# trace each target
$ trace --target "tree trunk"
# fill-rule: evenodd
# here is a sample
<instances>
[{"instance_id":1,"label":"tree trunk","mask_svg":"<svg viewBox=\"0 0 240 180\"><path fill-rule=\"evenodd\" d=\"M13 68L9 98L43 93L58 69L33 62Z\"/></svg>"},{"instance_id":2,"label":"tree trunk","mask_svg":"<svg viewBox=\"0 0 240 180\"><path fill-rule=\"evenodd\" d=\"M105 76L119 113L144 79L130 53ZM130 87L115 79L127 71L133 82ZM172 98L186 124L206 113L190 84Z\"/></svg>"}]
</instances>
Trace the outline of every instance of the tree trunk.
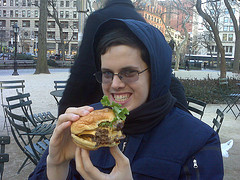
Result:
<instances>
[{"instance_id":1,"label":"tree trunk","mask_svg":"<svg viewBox=\"0 0 240 180\"><path fill-rule=\"evenodd\" d=\"M207 21L211 28L214 35L214 38L216 42L216 44L218 48L221 55L220 73L220 78L226 78L226 64L225 55L225 51L222 44L221 40L219 36L219 32L215 24L212 19L208 14L204 13L201 7L202 2L200 1L202 0L197 0L196 4L196 8L200 16Z\"/></svg>"},{"instance_id":2,"label":"tree trunk","mask_svg":"<svg viewBox=\"0 0 240 180\"><path fill-rule=\"evenodd\" d=\"M235 38L235 47L234 56L233 71L234 73L238 73L240 72L239 68L240 52L239 54L240 46L240 32L236 17L233 12L233 10L229 2L227 1L229 0L224 0L224 2L228 10L234 26L236 40Z\"/></svg>"},{"instance_id":3,"label":"tree trunk","mask_svg":"<svg viewBox=\"0 0 240 180\"><path fill-rule=\"evenodd\" d=\"M239 65L240 57L240 51L239 53L240 47L240 30L236 35L235 47L234 56L233 69L233 73L240 73L240 63Z\"/></svg>"},{"instance_id":4,"label":"tree trunk","mask_svg":"<svg viewBox=\"0 0 240 180\"><path fill-rule=\"evenodd\" d=\"M39 23L38 40L38 57L37 61L36 70L34 74L38 74L43 73L50 74L47 63L47 56L46 58L47 52L47 42L46 38L47 22L47 10L48 0L41 0L40 7L40 14Z\"/></svg>"}]
</instances>

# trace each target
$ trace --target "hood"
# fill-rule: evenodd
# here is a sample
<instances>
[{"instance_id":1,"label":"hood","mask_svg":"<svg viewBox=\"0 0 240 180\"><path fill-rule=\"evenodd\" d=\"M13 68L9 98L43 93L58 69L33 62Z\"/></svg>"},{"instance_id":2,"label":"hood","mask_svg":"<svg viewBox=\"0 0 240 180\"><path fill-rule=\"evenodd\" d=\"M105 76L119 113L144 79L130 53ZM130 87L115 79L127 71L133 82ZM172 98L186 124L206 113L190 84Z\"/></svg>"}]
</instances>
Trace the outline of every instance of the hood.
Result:
<instances>
[{"instance_id":1,"label":"hood","mask_svg":"<svg viewBox=\"0 0 240 180\"><path fill-rule=\"evenodd\" d=\"M112 28L127 28L144 44L148 51L150 59L150 63L151 81L149 100L152 100L162 96L168 93L170 85L171 79L171 75L172 71L171 66L172 51L170 47L166 41L162 33L156 28L146 23L140 21L128 19L110 19L100 25L95 36L94 45L94 52L98 42L102 35L101 34L108 30ZM96 59L97 69L100 70L100 62Z\"/></svg>"},{"instance_id":2,"label":"hood","mask_svg":"<svg viewBox=\"0 0 240 180\"><path fill-rule=\"evenodd\" d=\"M134 7L131 1L132 0L107 0L105 4L104 3L104 8L105 8L112 5L120 4L124 4Z\"/></svg>"}]
</instances>

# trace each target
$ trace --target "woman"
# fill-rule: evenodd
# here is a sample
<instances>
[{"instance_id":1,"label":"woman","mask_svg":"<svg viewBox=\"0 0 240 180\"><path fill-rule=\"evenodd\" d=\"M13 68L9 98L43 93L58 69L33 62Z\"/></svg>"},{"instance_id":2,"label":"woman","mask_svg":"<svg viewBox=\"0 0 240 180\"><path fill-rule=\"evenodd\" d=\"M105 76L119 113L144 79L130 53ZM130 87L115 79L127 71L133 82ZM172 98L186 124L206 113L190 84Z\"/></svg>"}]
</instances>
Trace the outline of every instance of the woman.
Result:
<instances>
[{"instance_id":1,"label":"woman","mask_svg":"<svg viewBox=\"0 0 240 180\"><path fill-rule=\"evenodd\" d=\"M212 128L194 117L186 111L182 110L182 106L178 104L169 91L171 76L171 50L160 31L148 24L134 20L129 20L111 19L100 26L95 37L94 47L96 64L99 71L95 73L96 80L101 83L104 94L108 96L110 100L120 103L130 111L130 113L126 120L123 131L127 137L118 147L110 148L101 148L95 151L89 152L83 149L77 148L71 140L70 133L70 126L72 121L76 121L79 117L87 114L94 109L102 108L100 104L96 104L91 107L87 106L76 108L68 108L65 113L59 117L58 123L50 142L49 153L45 153L34 172L30 177L33 179L39 179L48 177L50 179L158 179L223 179L223 165L219 139L218 135L214 132Z\"/></svg>"}]
</instances>

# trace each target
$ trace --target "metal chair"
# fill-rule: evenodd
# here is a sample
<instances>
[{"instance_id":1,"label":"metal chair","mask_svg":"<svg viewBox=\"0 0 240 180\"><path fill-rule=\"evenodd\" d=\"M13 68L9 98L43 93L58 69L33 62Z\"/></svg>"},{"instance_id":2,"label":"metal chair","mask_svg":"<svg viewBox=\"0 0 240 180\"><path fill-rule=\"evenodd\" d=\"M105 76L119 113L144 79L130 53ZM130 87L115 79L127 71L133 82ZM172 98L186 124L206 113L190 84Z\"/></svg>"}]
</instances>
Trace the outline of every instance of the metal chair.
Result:
<instances>
[{"instance_id":1,"label":"metal chair","mask_svg":"<svg viewBox=\"0 0 240 180\"><path fill-rule=\"evenodd\" d=\"M220 110L218 108L216 112L217 116L213 119L212 123L213 121L213 127L212 128L218 133L219 133L224 117L224 113Z\"/></svg>"},{"instance_id":2,"label":"metal chair","mask_svg":"<svg viewBox=\"0 0 240 180\"><path fill-rule=\"evenodd\" d=\"M49 111L45 112L41 112L41 113L34 114L31 107L32 101L30 99L30 93L25 93L25 94L18 92L17 91L18 95L14 96L8 98L8 105L12 101L18 100L20 103L22 110L23 111L25 116L31 120L29 121L33 121L32 124L42 123L51 122L51 124L53 124L57 118Z\"/></svg>"},{"instance_id":3,"label":"metal chair","mask_svg":"<svg viewBox=\"0 0 240 180\"><path fill-rule=\"evenodd\" d=\"M5 153L5 146L6 144L10 144L10 136L0 136L0 180L2 180L3 176L4 167L4 163L9 161L9 154Z\"/></svg>"},{"instance_id":4,"label":"metal chair","mask_svg":"<svg viewBox=\"0 0 240 180\"><path fill-rule=\"evenodd\" d=\"M45 112L46 116L45 116L41 118L41 116L38 116L38 114L42 114L42 117L43 115L43 113L34 114L33 114L31 106L32 102L32 101L29 100L30 93L27 93L23 94L19 94L15 96L7 97L6 100L8 104L8 105L4 107L6 108L11 112L14 110L16 112L20 115L22 115L31 123L27 126L32 129L30 131L36 135L40 136L40 139L44 139L48 138L46 136L52 134L56 125L55 124L51 124L57 119L54 117L52 118L48 116L48 114L52 114L50 112L46 113ZM49 121L52 123L47 123L45 122ZM26 98L26 100L23 99Z\"/></svg>"},{"instance_id":5,"label":"metal chair","mask_svg":"<svg viewBox=\"0 0 240 180\"><path fill-rule=\"evenodd\" d=\"M240 108L237 103L240 99L240 93L236 93L232 92L229 88L229 86L227 78L219 78L219 86L221 93L222 96L227 105L223 110L222 112L225 112L225 110L227 114L230 110L232 112L236 120L240 115ZM237 113L235 113L234 108L234 106L237 111Z\"/></svg>"},{"instance_id":6,"label":"metal chair","mask_svg":"<svg viewBox=\"0 0 240 180\"><path fill-rule=\"evenodd\" d=\"M56 90L60 90L60 89L64 90L66 86L67 81L54 81L55 86L54 84L55 91Z\"/></svg>"},{"instance_id":7,"label":"metal chair","mask_svg":"<svg viewBox=\"0 0 240 180\"><path fill-rule=\"evenodd\" d=\"M196 99L191 97L187 97L188 109L190 111L194 113L195 114L199 115L199 119L201 120L205 110L207 103L203 102L204 101L198 100Z\"/></svg>"},{"instance_id":8,"label":"metal chair","mask_svg":"<svg viewBox=\"0 0 240 180\"><path fill-rule=\"evenodd\" d=\"M39 133L37 132L33 132L28 126L28 124L29 120L24 116L18 115L9 111L5 106L5 111L10 124L12 134L16 143L21 150L26 156L26 158L20 167L18 171L19 174L20 172L26 164L28 160L31 160L36 166L42 155L47 148L49 143L49 139L41 139L43 138L37 139L37 140L33 138L39 135Z\"/></svg>"},{"instance_id":9,"label":"metal chair","mask_svg":"<svg viewBox=\"0 0 240 180\"><path fill-rule=\"evenodd\" d=\"M25 80L13 80L11 81L0 81L0 85L1 97L1 104L3 108L5 102L4 101L4 100L6 96L4 92L6 90L17 90L15 89L22 91L20 92L24 93L25 84L24 86ZM7 125L7 120L6 115L3 109L4 115L4 128L6 128L7 129L7 133L9 134Z\"/></svg>"},{"instance_id":10,"label":"metal chair","mask_svg":"<svg viewBox=\"0 0 240 180\"><path fill-rule=\"evenodd\" d=\"M56 100L57 104L59 104L59 100L62 96L63 93L66 86L67 81L54 81L54 86L55 90L50 92L50 93L54 98Z\"/></svg>"}]
</instances>

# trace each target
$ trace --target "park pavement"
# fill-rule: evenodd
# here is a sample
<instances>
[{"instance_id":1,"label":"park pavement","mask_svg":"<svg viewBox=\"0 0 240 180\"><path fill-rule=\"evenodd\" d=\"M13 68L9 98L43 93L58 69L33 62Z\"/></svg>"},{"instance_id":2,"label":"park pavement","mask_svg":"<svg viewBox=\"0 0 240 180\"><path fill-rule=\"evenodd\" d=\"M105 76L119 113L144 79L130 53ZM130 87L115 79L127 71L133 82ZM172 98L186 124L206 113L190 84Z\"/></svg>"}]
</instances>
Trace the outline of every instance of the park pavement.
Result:
<instances>
[{"instance_id":1,"label":"park pavement","mask_svg":"<svg viewBox=\"0 0 240 180\"><path fill-rule=\"evenodd\" d=\"M25 92L29 92L31 95L31 99L33 103L32 108L34 112L39 112L50 111L57 117L57 105L55 100L50 94L51 91L54 90L54 80L67 80L69 76L69 70L67 69L58 70L50 69L51 74L45 74L33 75L34 70L19 70L19 76L11 76L11 70L0 70L0 80L11 80L24 79L26 87L25 88ZM232 148L228 152L230 157L224 157L224 169L225 173L224 180L235 180L239 179L240 175L240 117L235 120L235 118L231 112L227 112L229 113L225 113L225 117L219 135L222 144L230 140L233 140L233 144ZM11 134L11 143L8 145L6 145L6 152L9 153L9 162L5 163L3 178L3 180L25 180L34 169L35 165L32 163L28 164L18 175L17 172L22 162L24 161L25 157L16 144ZM209 78L218 78L220 73L217 71L206 70L198 71L180 71L175 72L176 77L185 78L198 79ZM202 120L203 121L211 126L212 126L212 120L216 115L216 111L218 107L222 111L227 104L208 104L205 110ZM0 109L0 135L7 135L6 129L3 129L3 123L4 119L2 109ZM11 96L17 93L14 91L5 91L5 96ZM240 79L238 74L227 73L227 77L232 77Z\"/></svg>"}]
</instances>

